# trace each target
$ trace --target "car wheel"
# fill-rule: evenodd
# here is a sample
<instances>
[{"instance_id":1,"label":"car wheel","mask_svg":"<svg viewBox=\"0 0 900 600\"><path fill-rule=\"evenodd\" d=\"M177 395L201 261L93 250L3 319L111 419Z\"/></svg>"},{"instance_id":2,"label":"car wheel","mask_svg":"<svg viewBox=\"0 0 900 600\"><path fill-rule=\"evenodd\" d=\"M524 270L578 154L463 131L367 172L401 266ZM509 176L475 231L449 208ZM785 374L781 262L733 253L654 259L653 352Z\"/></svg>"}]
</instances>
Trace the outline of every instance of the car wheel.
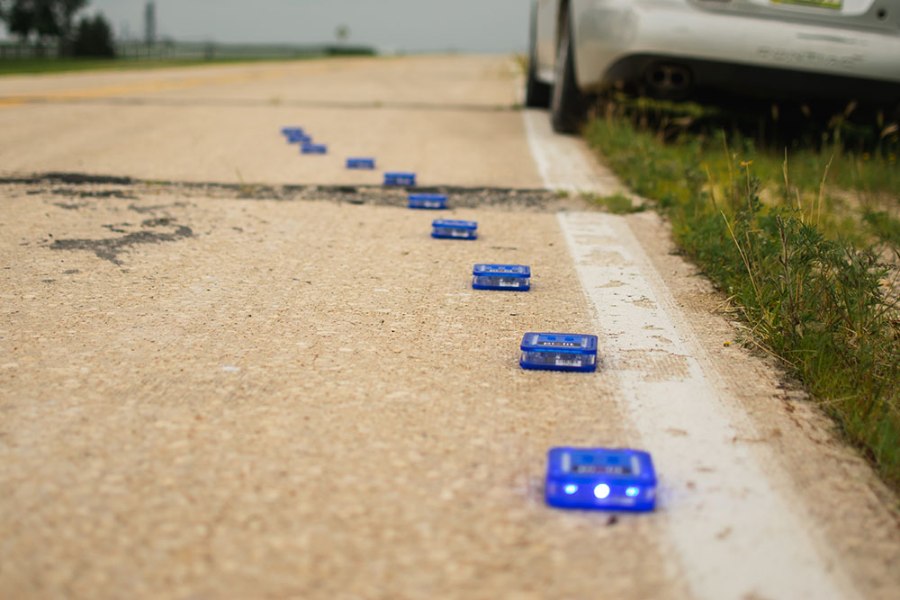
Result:
<instances>
[{"instance_id":1,"label":"car wheel","mask_svg":"<svg viewBox=\"0 0 900 600\"><path fill-rule=\"evenodd\" d=\"M537 78L536 41L536 15L534 9L532 13L529 46L525 93L525 106L531 108L546 108L550 106L551 94L551 86L547 84L540 82Z\"/></svg>"},{"instance_id":2,"label":"car wheel","mask_svg":"<svg viewBox=\"0 0 900 600\"><path fill-rule=\"evenodd\" d=\"M570 20L566 14L559 47L556 64L556 75L551 98L551 121L554 131L561 133L577 133L586 113L586 100L578 88L575 76L575 65Z\"/></svg>"},{"instance_id":3,"label":"car wheel","mask_svg":"<svg viewBox=\"0 0 900 600\"><path fill-rule=\"evenodd\" d=\"M551 96L551 86L537 80L534 63L529 61L525 93L525 106L529 108L546 108L550 106Z\"/></svg>"}]
</instances>

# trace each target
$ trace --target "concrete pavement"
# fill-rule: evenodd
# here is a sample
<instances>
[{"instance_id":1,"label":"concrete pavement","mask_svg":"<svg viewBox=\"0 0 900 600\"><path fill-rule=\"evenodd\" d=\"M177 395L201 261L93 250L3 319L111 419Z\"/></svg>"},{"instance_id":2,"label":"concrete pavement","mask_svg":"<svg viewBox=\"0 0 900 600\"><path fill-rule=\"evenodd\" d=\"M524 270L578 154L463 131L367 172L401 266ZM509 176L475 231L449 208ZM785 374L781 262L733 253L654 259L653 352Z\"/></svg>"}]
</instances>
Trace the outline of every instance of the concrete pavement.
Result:
<instances>
[{"instance_id":1,"label":"concrete pavement","mask_svg":"<svg viewBox=\"0 0 900 600\"><path fill-rule=\"evenodd\" d=\"M381 169L418 171L424 184L488 185L525 188L541 187L527 144L522 143L521 116L514 108L516 71L511 63L493 59L415 58L411 59L362 59L167 71L117 77L109 74L56 78L3 78L0 82L0 103L24 102L13 110L0 108L0 163L5 171L71 171L167 180L249 183L380 183L378 175L345 171L343 157L377 155ZM298 160L295 147L288 147L276 133L285 125L302 125L319 141L329 144L333 159Z\"/></svg>"}]
</instances>

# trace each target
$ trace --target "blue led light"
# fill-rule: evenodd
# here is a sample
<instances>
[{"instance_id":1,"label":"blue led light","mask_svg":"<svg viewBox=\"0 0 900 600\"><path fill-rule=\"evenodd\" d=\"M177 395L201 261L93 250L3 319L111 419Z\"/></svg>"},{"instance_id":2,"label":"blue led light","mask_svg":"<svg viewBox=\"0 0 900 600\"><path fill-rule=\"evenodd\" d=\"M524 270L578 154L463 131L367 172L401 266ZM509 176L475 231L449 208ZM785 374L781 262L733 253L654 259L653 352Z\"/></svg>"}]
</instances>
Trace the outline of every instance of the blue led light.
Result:
<instances>
[{"instance_id":1,"label":"blue led light","mask_svg":"<svg viewBox=\"0 0 900 600\"><path fill-rule=\"evenodd\" d=\"M594 495L597 499L604 500L610 496L611 490L610 486L606 484L598 484L594 489Z\"/></svg>"},{"instance_id":2,"label":"blue led light","mask_svg":"<svg viewBox=\"0 0 900 600\"><path fill-rule=\"evenodd\" d=\"M650 454L642 451L626 449L583 448L562 447L552 449L549 453L545 492L546 503L557 508L573 509L639 511L652 511L655 507L657 479Z\"/></svg>"}]
</instances>

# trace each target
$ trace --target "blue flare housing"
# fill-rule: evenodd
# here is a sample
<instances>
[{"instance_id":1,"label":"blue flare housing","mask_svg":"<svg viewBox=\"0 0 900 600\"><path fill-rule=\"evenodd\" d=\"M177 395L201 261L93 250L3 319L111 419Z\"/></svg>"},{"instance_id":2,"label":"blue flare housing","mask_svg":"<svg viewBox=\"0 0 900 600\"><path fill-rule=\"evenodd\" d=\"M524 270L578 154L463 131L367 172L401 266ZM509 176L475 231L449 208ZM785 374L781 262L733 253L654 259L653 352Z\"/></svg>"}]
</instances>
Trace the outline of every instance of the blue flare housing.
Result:
<instances>
[{"instance_id":1,"label":"blue flare housing","mask_svg":"<svg viewBox=\"0 0 900 600\"><path fill-rule=\"evenodd\" d=\"M657 478L650 454L644 451L625 449L583 448L560 447L551 449L548 455L548 464L545 489L546 503L557 508L574 509L636 511L653 511L656 503Z\"/></svg>"}]
</instances>

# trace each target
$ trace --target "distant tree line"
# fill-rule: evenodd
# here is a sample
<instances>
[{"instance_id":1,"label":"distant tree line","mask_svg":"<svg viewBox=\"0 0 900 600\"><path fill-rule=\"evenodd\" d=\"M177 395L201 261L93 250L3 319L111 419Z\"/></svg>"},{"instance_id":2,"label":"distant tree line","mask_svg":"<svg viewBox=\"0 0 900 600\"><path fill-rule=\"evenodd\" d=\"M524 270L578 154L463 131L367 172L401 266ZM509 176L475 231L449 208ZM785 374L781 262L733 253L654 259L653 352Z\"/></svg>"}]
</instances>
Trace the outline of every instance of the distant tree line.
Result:
<instances>
[{"instance_id":1,"label":"distant tree line","mask_svg":"<svg viewBox=\"0 0 900 600\"><path fill-rule=\"evenodd\" d=\"M9 32L18 37L23 43L34 40L40 43L52 40L57 40L60 57L115 57L112 31L108 22L100 13L93 17L83 17L76 22L76 15L87 6L89 0L0 0L0 21L5 23Z\"/></svg>"}]
</instances>

